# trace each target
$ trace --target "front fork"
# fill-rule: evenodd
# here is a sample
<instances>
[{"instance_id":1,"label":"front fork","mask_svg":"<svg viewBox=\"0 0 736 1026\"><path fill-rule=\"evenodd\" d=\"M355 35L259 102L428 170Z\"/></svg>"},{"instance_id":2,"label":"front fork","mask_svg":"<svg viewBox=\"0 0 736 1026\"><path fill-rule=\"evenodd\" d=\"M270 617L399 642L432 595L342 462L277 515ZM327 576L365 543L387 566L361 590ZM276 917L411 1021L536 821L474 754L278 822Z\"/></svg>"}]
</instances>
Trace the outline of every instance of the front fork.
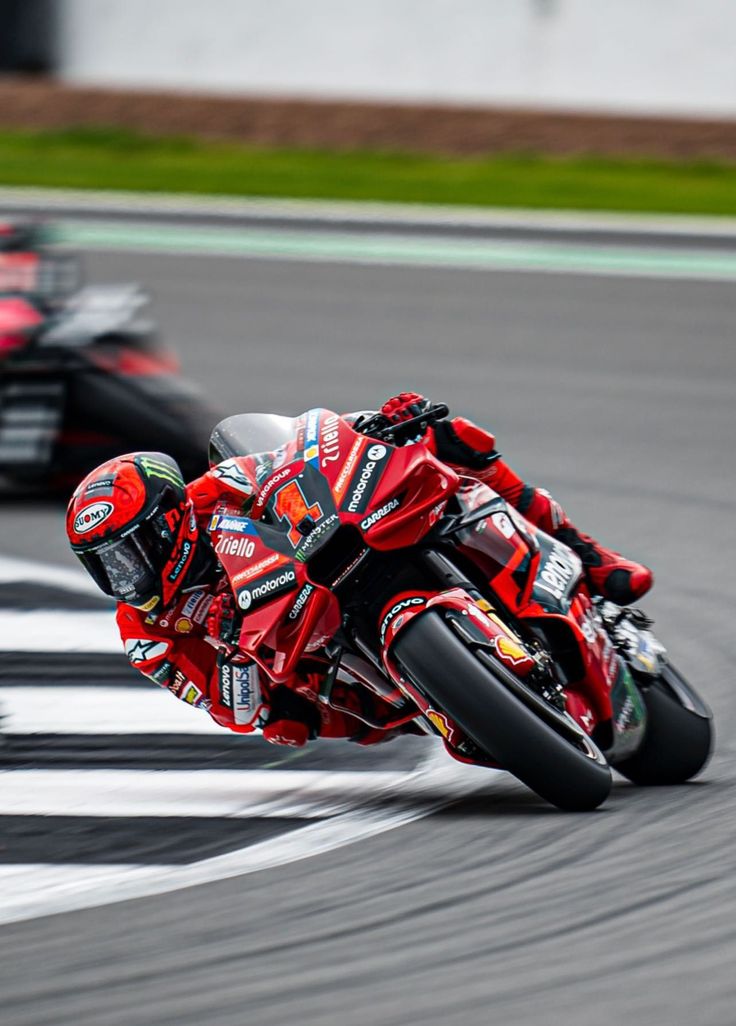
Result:
<instances>
[{"instance_id":1,"label":"front fork","mask_svg":"<svg viewBox=\"0 0 736 1026\"><path fill-rule=\"evenodd\" d=\"M463 731L443 710L435 708L413 681L404 676L392 653L394 642L415 617L433 609L441 610L444 619L460 638L470 646L485 649L517 676L523 679L538 669L536 661L520 640L497 615L473 584L463 578L448 560L435 551L428 551L423 554L434 576L450 587L439 593L408 593L397 596L385 606L379 624L382 666L398 690L416 705L435 733L443 737L452 753L472 761L485 761L475 745L468 741Z\"/></svg>"}]
</instances>

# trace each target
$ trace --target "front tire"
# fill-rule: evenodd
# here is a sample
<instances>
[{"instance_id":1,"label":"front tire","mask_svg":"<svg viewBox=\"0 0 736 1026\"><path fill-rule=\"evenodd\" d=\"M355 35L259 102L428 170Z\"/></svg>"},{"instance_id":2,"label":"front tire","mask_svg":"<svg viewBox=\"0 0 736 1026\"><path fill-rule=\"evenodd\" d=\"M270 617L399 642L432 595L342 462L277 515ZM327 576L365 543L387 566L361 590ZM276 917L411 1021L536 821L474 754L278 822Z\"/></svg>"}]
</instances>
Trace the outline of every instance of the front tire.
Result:
<instances>
[{"instance_id":1,"label":"front tire","mask_svg":"<svg viewBox=\"0 0 736 1026\"><path fill-rule=\"evenodd\" d=\"M569 811L589 811L604 803L611 789L611 771L604 757L590 739L571 718L557 711L489 655L481 656L472 652L435 610L415 618L398 639L394 648L395 657L422 692L442 711L446 712L477 745L541 797L561 809Z\"/></svg>"}]
</instances>

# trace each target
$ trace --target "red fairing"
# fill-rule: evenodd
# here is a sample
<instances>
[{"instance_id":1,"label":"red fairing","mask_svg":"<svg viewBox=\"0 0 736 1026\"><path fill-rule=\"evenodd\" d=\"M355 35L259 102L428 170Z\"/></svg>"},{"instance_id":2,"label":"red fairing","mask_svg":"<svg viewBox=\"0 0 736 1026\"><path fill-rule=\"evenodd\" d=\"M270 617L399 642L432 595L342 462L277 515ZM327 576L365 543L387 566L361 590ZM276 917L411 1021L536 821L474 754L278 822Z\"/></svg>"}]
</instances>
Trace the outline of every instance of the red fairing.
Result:
<instances>
[{"instance_id":1,"label":"red fairing","mask_svg":"<svg viewBox=\"0 0 736 1026\"><path fill-rule=\"evenodd\" d=\"M5 297L0 299L0 358L6 353L25 345L30 334L43 324L44 318L29 302L19 297Z\"/></svg>"},{"instance_id":2,"label":"red fairing","mask_svg":"<svg viewBox=\"0 0 736 1026\"><path fill-rule=\"evenodd\" d=\"M208 526L218 558L226 571L241 611L246 613L238 644L274 681L286 681L295 672L303 655L318 650L333 637L340 625L341 613L331 586L310 577L306 560L342 526L354 527L372 549L397 549L417 542L439 518L459 482L457 475L431 455L423 445L397 448L358 434L339 416L325 409L306 413L297 432L269 474L262 478L249 518L239 518L239 509L224 501L216 508ZM257 460L242 465L251 478L258 473ZM300 533L303 522L311 521L309 534ZM277 533L270 525L275 522L281 527Z\"/></svg>"}]
</instances>

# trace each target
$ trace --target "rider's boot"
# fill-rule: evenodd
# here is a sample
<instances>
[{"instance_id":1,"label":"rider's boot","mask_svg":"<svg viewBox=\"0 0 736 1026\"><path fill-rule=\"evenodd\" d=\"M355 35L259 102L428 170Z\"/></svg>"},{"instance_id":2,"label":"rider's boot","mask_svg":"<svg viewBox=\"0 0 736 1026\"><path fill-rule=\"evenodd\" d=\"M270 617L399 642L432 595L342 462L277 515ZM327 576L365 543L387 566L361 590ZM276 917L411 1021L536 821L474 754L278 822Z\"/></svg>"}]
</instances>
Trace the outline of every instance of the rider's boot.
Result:
<instances>
[{"instance_id":1,"label":"rider's boot","mask_svg":"<svg viewBox=\"0 0 736 1026\"><path fill-rule=\"evenodd\" d=\"M588 583L593 594L599 595L619 605L626 605L638 600L649 591L653 583L653 572L645 566L627 559L619 553L605 547L592 537L580 531L571 521L560 505L544 489L536 489L526 486L517 505L518 510L530 521L574 550L582 561Z\"/></svg>"}]
</instances>

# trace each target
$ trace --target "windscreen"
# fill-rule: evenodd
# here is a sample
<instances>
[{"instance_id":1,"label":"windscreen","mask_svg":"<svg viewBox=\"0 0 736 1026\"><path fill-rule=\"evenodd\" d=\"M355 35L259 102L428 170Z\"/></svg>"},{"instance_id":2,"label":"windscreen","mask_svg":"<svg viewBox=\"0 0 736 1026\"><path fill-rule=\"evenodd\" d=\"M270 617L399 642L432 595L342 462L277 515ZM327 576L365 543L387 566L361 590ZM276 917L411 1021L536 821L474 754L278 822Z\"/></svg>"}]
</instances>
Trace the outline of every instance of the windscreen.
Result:
<instances>
[{"instance_id":1,"label":"windscreen","mask_svg":"<svg viewBox=\"0 0 736 1026\"><path fill-rule=\"evenodd\" d=\"M210 441L209 464L214 465L234 456L249 455L272 452L284 445L297 434L297 421L291 418L274 414L252 413L232 416L220 422L213 430Z\"/></svg>"}]
</instances>

